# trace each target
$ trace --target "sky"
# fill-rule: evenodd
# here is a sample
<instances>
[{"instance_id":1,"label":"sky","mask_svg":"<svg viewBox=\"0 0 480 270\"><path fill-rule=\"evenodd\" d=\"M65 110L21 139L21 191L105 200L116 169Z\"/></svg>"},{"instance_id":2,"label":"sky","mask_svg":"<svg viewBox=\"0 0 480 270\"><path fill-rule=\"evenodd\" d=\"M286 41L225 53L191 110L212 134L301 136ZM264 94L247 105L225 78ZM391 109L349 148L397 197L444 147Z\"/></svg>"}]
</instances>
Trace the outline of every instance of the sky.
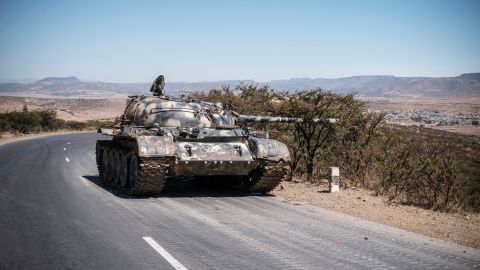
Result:
<instances>
[{"instance_id":1,"label":"sky","mask_svg":"<svg viewBox=\"0 0 480 270\"><path fill-rule=\"evenodd\" d=\"M361 75L428 76L434 77L451 76L480 71L480 1L445 0L323 1L219 1L120 1L68 1L48 1L0 0L0 79L38 79L54 76L76 76L83 80L115 82L150 82L160 73L165 74L167 81L205 81L234 79L263 81L294 78L334 78Z\"/></svg>"}]
</instances>

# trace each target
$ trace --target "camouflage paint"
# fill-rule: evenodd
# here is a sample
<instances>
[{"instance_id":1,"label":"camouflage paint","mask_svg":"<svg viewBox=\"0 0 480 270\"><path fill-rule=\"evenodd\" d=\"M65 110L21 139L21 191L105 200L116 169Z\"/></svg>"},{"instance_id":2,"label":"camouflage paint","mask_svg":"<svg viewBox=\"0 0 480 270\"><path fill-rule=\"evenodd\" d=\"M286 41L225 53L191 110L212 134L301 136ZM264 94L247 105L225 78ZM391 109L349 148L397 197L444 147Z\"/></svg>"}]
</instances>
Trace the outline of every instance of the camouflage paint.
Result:
<instances>
[{"instance_id":1,"label":"camouflage paint","mask_svg":"<svg viewBox=\"0 0 480 270\"><path fill-rule=\"evenodd\" d=\"M138 156L144 158L161 158L169 162L167 175L247 175L251 172L262 162L283 162L287 163L291 160L287 146L279 141L268 139L268 132L252 131L238 127L237 123L246 122L298 123L306 120L299 118L241 115L218 103L212 103L192 100L187 98L171 99L163 94L164 82L163 76L159 76L152 85L151 90L154 96L133 96L127 104L122 120L122 125L120 129L109 133L115 140L131 142L135 140ZM335 119L312 119L313 122L333 123Z\"/></svg>"}]
</instances>

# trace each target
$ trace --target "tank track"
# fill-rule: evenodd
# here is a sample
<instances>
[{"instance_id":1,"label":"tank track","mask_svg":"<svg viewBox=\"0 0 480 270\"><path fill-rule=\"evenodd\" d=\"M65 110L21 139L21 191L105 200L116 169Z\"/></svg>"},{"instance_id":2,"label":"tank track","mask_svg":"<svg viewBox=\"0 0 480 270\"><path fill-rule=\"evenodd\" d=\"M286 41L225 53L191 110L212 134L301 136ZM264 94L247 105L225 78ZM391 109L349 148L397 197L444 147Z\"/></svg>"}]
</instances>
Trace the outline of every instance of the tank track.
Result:
<instances>
[{"instance_id":1,"label":"tank track","mask_svg":"<svg viewBox=\"0 0 480 270\"><path fill-rule=\"evenodd\" d=\"M289 165L283 161L275 162L268 161L260 165L260 167L254 176L249 184L248 191L255 193L266 193L272 191L281 181L286 180L289 175L290 169Z\"/></svg>"},{"instance_id":2,"label":"tank track","mask_svg":"<svg viewBox=\"0 0 480 270\"><path fill-rule=\"evenodd\" d=\"M139 169L137 182L134 188L129 189L130 194L139 195L155 195L160 193L165 185L166 173L168 169L168 162L162 158L139 158Z\"/></svg>"},{"instance_id":3,"label":"tank track","mask_svg":"<svg viewBox=\"0 0 480 270\"><path fill-rule=\"evenodd\" d=\"M96 150L96 158L97 166L102 183L106 186L114 186L119 189L133 195L158 195L162 190L166 181L166 174L168 170L168 160L160 157L137 157L137 147L135 141L115 141L102 140L97 141ZM103 167L102 160L103 151L113 151L126 156L128 165L127 174L127 185L124 187L116 183L119 181L112 181L105 178L107 168ZM131 188L129 179L130 171L130 160L134 155L138 160L138 177L135 186Z\"/></svg>"},{"instance_id":4,"label":"tank track","mask_svg":"<svg viewBox=\"0 0 480 270\"><path fill-rule=\"evenodd\" d=\"M102 182L104 182L105 174L105 169L103 165L102 156L104 147L101 146L103 146L101 142L100 144L100 141L97 141L96 146L96 163L99 174L99 176L102 180Z\"/></svg>"}]
</instances>

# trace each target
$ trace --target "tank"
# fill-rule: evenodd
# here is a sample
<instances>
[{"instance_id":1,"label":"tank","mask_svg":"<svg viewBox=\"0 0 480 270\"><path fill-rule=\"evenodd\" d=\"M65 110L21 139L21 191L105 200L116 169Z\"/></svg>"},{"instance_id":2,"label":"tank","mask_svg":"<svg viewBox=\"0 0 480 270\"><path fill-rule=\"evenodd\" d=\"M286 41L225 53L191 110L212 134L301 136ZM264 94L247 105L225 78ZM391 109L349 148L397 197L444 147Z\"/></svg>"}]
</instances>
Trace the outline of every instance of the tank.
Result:
<instances>
[{"instance_id":1,"label":"tank","mask_svg":"<svg viewBox=\"0 0 480 270\"><path fill-rule=\"evenodd\" d=\"M164 95L164 78L161 74L153 83L151 88L152 96L130 96L119 126L112 130L100 130L105 136L96 142L96 161L102 183L107 186L113 185L133 195L155 195L160 193L164 187L167 176L188 176L213 178L232 183L251 193L265 193L271 191L282 181L290 177L290 156L288 148L284 143L269 138L268 133L239 127L242 122L264 122L293 123L305 121L299 118L242 115L234 111L227 105L198 101L185 97L174 99ZM314 119L310 121L334 123L335 119Z\"/></svg>"}]
</instances>

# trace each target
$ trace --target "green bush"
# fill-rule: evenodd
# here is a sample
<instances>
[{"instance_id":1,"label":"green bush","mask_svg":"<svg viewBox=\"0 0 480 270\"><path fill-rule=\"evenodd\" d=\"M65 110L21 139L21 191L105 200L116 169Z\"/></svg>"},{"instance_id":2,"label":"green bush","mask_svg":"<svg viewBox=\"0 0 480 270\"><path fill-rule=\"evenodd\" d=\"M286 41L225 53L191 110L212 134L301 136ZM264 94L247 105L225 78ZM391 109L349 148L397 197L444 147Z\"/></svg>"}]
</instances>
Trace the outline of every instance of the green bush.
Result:
<instances>
[{"instance_id":1,"label":"green bush","mask_svg":"<svg viewBox=\"0 0 480 270\"><path fill-rule=\"evenodd\" d=\"M47 110L29 111L25 105L22 111L12 111L0 113L0 132L3 133L7 132L24 134L64 130L74 130L97 129L104 123L100 121L89 121L85 122L73 121L67 121L56 118L56 112L53 110Z\"/></svg>"}]
</instances>

